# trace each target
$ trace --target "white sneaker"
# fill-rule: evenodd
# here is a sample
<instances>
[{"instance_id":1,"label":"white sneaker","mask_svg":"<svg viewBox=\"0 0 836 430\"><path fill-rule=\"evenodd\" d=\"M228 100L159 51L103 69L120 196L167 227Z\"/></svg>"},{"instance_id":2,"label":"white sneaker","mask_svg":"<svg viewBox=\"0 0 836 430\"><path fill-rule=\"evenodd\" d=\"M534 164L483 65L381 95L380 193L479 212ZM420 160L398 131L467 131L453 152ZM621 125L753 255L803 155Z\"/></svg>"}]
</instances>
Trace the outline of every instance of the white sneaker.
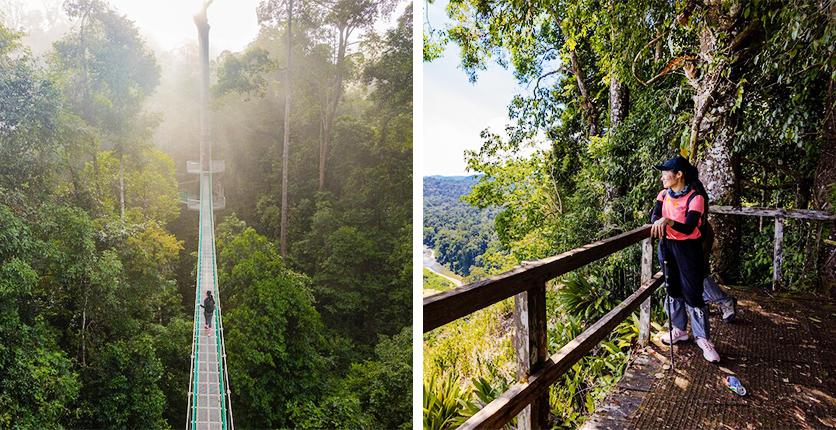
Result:
<instances>
[{"instance_id":1,"label":"white sneaker","mask_svg":"<svg viewBox=\"0 0 836 430\"><path fill-rule=\"evenodd\" d=\"M719 306L722 312L722 317L724 322L727 323L733 322L736 316L737 299L733 297L728 302L724 303L720 303Z\"/></svg>"},{"instance_id":2,"label":"white sneaker","mask_svg":"<svg viewBox=\"0 0 836 430\"><path fill-rule=\"evenodd\" d=\"M708 339L704 338L700 338L696 340L698 345L703 351L703 355L706 360L710 362L720 362L720 357L713 345Z\"/></svg>"},{"instance_id":3,"label":"white sneaker","mask_svg":"<svg viewBox=\"0 0 836 430\"><path fill-rule=\"evenodd\" d=\"M660 338L663 344L668 345L674 344L680 341L685 341L689 339L689 335L688 335L687 331L681 330L676 327L674 327L672 332L673 336L673 340L671 343L671 333L664 333Z\"/></svg>"}]
</instances>

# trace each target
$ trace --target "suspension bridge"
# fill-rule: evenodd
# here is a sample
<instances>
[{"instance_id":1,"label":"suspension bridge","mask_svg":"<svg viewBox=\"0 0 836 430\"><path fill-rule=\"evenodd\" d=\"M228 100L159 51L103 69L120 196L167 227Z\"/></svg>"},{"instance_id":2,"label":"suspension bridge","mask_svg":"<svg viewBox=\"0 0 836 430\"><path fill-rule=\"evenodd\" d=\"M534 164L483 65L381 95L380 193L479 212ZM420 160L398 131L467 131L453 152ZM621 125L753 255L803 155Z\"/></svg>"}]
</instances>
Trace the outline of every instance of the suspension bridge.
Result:
<instances>
[{"instance_id":1,"label":"suspension bridge","mask_svg":"<svg viewBox=\"0 0 836 430\"><path fill-rule=\"evenodd\" d=\"M229 397L231 393L226 368L226 357L223 333L223 323L220 293L218 287L213 212L225 206L222 196L214 196L212 189L212 169L203 172L195 166L194 170L190 168L189 173L197 173L201 176L199 200L189 200L189 208L200 210L199 225L199 239L196 290L194 309L194 321L187 420L187 429L229 429L233 428L231 403ZM208 292L212 292L216 303L213 315L211 328L205 329L207 321L200 305ZM215 167L218 163L209 163Z\"/></svg>"},{"instance_id":2,"label":"suspension bridge","mask_svg":"<svg viewBox=\"0 0 836 430\"><path fill-rule=\"evenodd\" d=\"M224 162L212 160L211 152L208 103L209 92L208 36L209 28L206 11L211 2L205 2L201 12L194 17L198 30L201 67L200 148L200 162L187 162L187 173L199 175L200 190L198 199L191 198L186 201L190 209L199 211L199 238L192 345L191 363L186 424L187 429L206 429L219 430L234 429L230 397L231 393L227 371L221 298L218 284L214 227L214 211L225 208L225 200L222 193L216 195L213 191L213 173L221 173L225 167ZM215 302L214 310L208 322L200 306L209 291L213 294Z\"/></svg>"}]
</instances>

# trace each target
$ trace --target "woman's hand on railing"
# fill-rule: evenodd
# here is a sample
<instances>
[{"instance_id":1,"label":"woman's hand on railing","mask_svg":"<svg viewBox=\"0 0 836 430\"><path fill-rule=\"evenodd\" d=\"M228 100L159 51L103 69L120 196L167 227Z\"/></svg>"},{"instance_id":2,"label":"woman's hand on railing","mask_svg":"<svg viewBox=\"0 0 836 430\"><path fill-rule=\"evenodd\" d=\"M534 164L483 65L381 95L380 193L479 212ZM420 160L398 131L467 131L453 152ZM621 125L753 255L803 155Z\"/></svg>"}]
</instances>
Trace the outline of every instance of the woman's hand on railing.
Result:
<instances>
[{"instance_id":1,"label":"woman's hand on railing","mask_svg":"<svg viewBox=\"0 0 836 430\"><path fill-rule=\"evenodd\" d=\"M673 224L673 220L664 217L659 219L652 224L651 231L651 237L662 238L665 232L665 227Z\"/></svg>"}]
</instances>

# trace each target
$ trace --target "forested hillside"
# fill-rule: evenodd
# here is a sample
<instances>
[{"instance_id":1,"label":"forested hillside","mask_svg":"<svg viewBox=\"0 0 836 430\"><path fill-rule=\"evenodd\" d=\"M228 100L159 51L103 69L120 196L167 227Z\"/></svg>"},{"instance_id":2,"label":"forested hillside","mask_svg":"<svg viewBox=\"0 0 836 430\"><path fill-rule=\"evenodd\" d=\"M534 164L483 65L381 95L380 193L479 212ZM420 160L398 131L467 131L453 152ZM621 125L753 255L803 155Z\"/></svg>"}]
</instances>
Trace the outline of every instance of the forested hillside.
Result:
<instances>
[{"instance_id":1,"label":"forested hillside","mask_svg":"<svg viewBox=\"0 0 836 430\"><path fill-rule=\"evenodd\" d=\"M473 266L484 267L485 262L478 258L492 246L497 247L496 236L494 228L494 219L499 210L495 208L478 209L461 200L463 196L470 195L473 186L478 183L478 178L473 176L461 177L448 177L437 176L423 178L423 243L436 251L435 257L441 264L462 276L468 276Z\"/></svg>"},{"instance_id":2,"label":"forested hillside","mask_svg":"<svg viewBox=\"0 0 836 430\"><path fill-rule=\"evenodd\" d=\"M287 255L281 259L281 181L286 64L284 3L265 1L259 10L262 31L244 52L224 52L212 64L212 158L226 161L226 171L215 178L227 199L226 210L217 213L218 276L235 425L244 428L397 428L411 423L411 359L412 7L393 17L397 1L337 1L308 4L293 25L288 198ZM182 206L180 192L197 193L196 177L185 174L185 161L198 159L199 87L196 43L162 54L149 49L132 21L104 1L70 0L48 14L64 32L44 57L35 57L21 39L27 28L9 28L0 10L0 352L0 428L169 428L182 426L186 415L194 302L198 215ZM394 25L377 33L372 25L392 16ZM40 35L51 23L44 18L35 32Z\"/></svg>"},{"instance_id":3,"label":"forested hillside","mask_svg":"<svg viewBox=\"0 0 836 430\"><path fill-rule=\"evenodd\" d=\"M445 7L450 23L442 27L425 22L424 60L433 61L453 43L461 49L460 65L473 82L491 62L510 69L523 91L507 102L513 122L503 135L484 130L482 147L467 153L468 166L481 177L467 201L479 208L502 207L495 226L501 250L508 252L509 264L549 256L644 225L662 182L651 167L679 154L698 166L712 205L776 207L833 211L836 200L836 12L832 3L815 1L636 1L474 2L453 0L428 7ZM514 377L510 340L502 322L510 318L511 307L505 302L425 335L425 403L432 392L424 422L451 429L479 408ZM638 284L639 256L635 246L559 281L568 287L550 293L548 301L558 307L548 322L550 347L564 344ZM752 286L768 285L772 277L773 222L750 217L711 215L716 236L711 273L722 283ZM611 338L552 388L549 404L557 425L577 426L625 365L625 349L635 337L635 325L625 324ZM783 274L786 288L832 297L836 292L836 227L831 223L789 220L785 227ZM529 156L519 155L533 140L545 138L547 148ZM460 399L460 409L435 408L451 397ZM592 311L577 312L579 302Z\"/></svg>"}]
</instances>

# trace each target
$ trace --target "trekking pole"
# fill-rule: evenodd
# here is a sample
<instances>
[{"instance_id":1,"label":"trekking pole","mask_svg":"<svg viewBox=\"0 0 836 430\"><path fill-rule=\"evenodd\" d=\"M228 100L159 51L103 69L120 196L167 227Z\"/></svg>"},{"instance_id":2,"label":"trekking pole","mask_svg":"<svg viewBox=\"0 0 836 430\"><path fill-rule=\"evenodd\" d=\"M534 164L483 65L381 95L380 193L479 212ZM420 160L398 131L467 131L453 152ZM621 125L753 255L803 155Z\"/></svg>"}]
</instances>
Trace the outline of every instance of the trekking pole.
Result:
<instances>
[{"instance_id":1,"label":"trekking pole","mask_svg":"<svg viewBox=\"0 0 836 430\"><path fill-rule=\"evenodd\" d=\"M674 345L672 327L672 315L671 302L668 289L669 288L668 277L668 272L666 268L667 258L666 239L666 225L663 228L663 234L661 239L662 255L662 265L665 281L665 299L666 307L669 319L669 340L671 368L673 371L674 365Z\"/></svg>"}]
</instances>

